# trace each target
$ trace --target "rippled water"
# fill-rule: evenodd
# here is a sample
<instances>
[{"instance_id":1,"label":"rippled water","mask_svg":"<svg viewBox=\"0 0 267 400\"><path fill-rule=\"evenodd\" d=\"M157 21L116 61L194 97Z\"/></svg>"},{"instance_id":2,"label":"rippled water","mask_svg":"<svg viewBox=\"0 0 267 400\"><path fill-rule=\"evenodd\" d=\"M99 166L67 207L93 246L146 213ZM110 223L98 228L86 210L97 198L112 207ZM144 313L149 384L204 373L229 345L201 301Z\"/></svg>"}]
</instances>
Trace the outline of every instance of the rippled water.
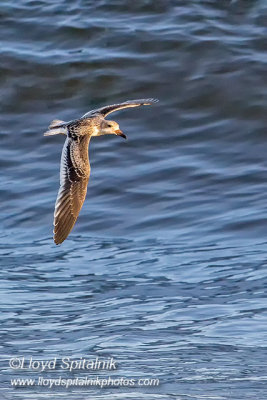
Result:
<instances>
[{"instance_id":1,"label":"rippled water","mask_svg":"<svg viewBox=\"0 0 267 400\"><path fill-rule=\"evenodd\" d=\"M68 398L97 400L160 399L265 400L267 389L266 346L267 174L266 170L267 50L266 34L267 6L265 1L230 1L112 0L84 1L20 0L16 2L2 0L0 7L1 41L0 73L1 109L0 161L2 170L1 247L1 397L5 399L27 399ZM91 174L87 198L75 228L62 246L54 246L52 239L53 210L59 182L59 161L64 138L60 137L44 138L42 134L53 118L71 120L96 107L129 99L155 97L161 100L156 106L123 111L114 117L128 137L127 142L114 137L95 138L90 145ZM50 361L53 357L92 358L97 356L116 359L119 367L115 372L99 371L99 377L158 378L161 384L153 387L57 388L37 387L11 388L10 379L16 377L56 377L98 376L95 372L74 371L74 375L61 370L40 373L29 369L14 371L9 366L10 357Z\"/></svg>"}]
</instances>

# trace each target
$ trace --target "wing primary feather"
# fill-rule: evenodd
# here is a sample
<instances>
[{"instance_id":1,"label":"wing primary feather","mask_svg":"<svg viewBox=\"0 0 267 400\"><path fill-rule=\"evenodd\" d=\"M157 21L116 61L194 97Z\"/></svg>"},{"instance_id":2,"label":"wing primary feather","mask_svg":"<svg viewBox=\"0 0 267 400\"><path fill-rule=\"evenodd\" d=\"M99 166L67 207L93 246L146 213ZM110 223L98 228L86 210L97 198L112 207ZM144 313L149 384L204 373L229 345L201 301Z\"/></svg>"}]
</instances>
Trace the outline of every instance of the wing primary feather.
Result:
<instances>
[{"instance_id":1,"label":"wing primary feather","mask_svg":"<svg viewBox=\"0 0 267 400\"><path fill-rule=\"evenodd\" d=\"M96 115L100 115L104 116L104 117L113 112L117 111L121 109L135 107L146 105L153 105L151 104L156 103L160 100L152 98L148 98L150 99L145 99L129 100L122 103L107 106L97 109L91 111L85 114L84 114L82 118L92 117Z\"/></svg>"},{"instance_id":2,"label":"wing primary feather","mask_svg":"<svg viewBox=\"0 0 267 400\"><path fill-rule=\"evenodd\" d=\"M85 199L90 172L90 168L88 156L88 146L90 137L86 137L78 144L71 140L73 139L67 138L63 147L61 159L60 176L60 186L56 202L54 216L54 240L56 244L62 243L67 237L75 224Z\"/></svg>"}]
</instances>

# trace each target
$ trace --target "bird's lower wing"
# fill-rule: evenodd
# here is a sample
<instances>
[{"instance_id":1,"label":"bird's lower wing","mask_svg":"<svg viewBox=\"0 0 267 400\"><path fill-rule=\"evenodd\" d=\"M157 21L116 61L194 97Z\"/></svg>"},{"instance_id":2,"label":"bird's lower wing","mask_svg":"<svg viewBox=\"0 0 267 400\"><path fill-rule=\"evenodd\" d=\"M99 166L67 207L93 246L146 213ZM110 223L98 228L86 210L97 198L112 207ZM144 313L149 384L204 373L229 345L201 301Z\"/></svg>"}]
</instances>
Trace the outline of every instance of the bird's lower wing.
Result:
<instances>
[{"instance_id":1,"label":"bird's lower wing","mask_svg":"<svg viewBox=\"0 0 267 400\"><path fill-rule=\"evenodd\" d=\"M79 148L72 148L76 145L67 138L62 152L60 178L60 186L56 202L54 216L54 240L56 244L60 244L66 239L73 227L76 221L85 199L87 190L87 187L89 179L90 169L88 157L88 146L84 145ZM76 157L84 155L85 156L81 158L85 161L83 169L81 164L79 169L72 158L75 151L76 153Z\"/></svg>"},{"instance_id":2,"label":"bird's lower wing","mask_svg":"<svg viewBox=\"0 0 267 400\"><path fill-rule=\"evenodd\" d=\"M83 179L79 181L71 183L63 187L60 187L56 203L54 217L54 240L56 244L60 244L66 239L73 227L77 219L85 199L87 190L88 179Z\"/></svg>"},{"instance_id":3,"label":"bird's lower wing","mask_svg":"<svg viewBox=\"0 0 267 400\"><path fill-rule=\"evenodd\" d=\"M82 118L85 118L100 114L100 115L104 116L104 117L113 112L117 111L121 109L135 107L146 105L150 105L159 101L156 99L139 99L137 100L131 100L118 104L111 105L94 110L91 111L85 114L84 114Z\"/></svg>"}]
</instances>

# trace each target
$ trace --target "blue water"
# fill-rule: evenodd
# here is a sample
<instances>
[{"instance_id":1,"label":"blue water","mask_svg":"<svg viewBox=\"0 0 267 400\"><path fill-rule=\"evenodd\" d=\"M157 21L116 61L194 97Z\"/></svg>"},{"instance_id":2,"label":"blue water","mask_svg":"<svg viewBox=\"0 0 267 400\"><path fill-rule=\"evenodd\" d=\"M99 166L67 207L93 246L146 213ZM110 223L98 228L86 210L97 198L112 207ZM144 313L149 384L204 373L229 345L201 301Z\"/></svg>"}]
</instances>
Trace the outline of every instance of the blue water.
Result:
<instances>
[{"instance_id":1,"label":"blue water","mask_svg":"<svg viewBox=\"0 0 267 400\"><path fill-rule=\"evenodd\" d=\"M266 140L267 80L266 32L267 6L266 1L174 1L168 0L106 1L22 0L15 2L2 0L0 7L1 38L0 77L1 106L0 164L2 171L0 226L1 230L1 365L0 392L3 399L145 400L252 400L265 400L267 391L266 339L267 335L266 288L267 240L267 144ZM128 136L127 142L115 137L93 138L90 147L91 175L86 200L78 220L68 239L60 246L55 246L52 237L54 204L59 186L59 161L64 138L41 136L53 118L71 120L96 107L136 98L157 97L161 101L152 107L126 110L112 116ZM78 387L12 386L11 378L64 378L86 377L138 379L158 379L160 384L148 386ZM61 371L60 360L66 356L72 359L115 358L118 368L114 371ZM35 360L58 360L56 370L42 372L29 368L13 369L8 365L12 358L24 359L26 367L31 357Z\"/></svg>"}]
</instances>

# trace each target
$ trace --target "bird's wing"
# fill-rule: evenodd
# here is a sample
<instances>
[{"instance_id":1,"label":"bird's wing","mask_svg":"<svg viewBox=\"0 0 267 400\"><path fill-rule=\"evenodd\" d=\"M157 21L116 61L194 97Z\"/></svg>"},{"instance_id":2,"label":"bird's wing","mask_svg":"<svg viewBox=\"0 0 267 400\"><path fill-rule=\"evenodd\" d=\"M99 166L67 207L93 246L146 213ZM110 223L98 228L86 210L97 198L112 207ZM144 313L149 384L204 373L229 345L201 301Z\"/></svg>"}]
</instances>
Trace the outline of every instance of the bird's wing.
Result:
<instances>
[{"instance_id":1,"label":"bird's wing","mask_svg":"<svg viewBox=\"0 0 267 400\"><path fill-rule=\"evenodd\" d=\"M88 112L81 117L83 118L92 117L96 115L101 115L104 117L111 113L125 108L136 107L144 105L150 105L159 101L156 99L151 99L153 98L149 99L145 99L131 100L118 104L111 105L107 106L94 110Z\"/></svg>"},{"instance_id":2,"label":"bird's wing","mask_svg":"<svg viewBox=\"0 0 267 400\"><path fill-rule=\"evenodd\" d=\"M90 168L88 156L88 149L89 137L86 136L82 138L79 143L68 137L65 142L62 152L60 172L60 186L56 202L54 216L54 240L56 244L60 244L66 239L73 227L76 221L85 199L87 190L87 186L90 174Z\"/></svg>"}]
</instances>

